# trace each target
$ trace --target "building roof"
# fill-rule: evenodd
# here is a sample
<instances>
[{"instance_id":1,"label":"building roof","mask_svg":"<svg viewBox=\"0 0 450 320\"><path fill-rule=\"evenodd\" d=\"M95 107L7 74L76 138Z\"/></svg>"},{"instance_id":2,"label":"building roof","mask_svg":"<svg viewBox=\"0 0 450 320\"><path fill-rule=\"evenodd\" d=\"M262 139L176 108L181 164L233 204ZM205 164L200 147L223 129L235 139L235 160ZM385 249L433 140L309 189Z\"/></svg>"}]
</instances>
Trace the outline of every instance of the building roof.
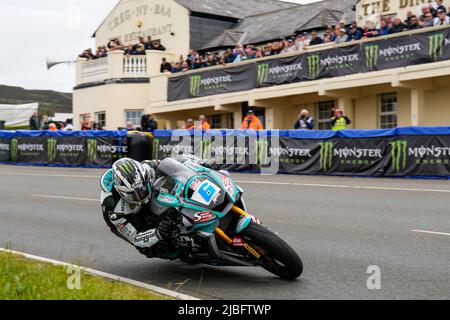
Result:
<instances>
[{"instance_id":1,"label":"building roof","mask_svg":"<svg viewBox=\"0 0 450 320\"><path fill-rule=\"evenodd\" d=\"M318 29L331 25L336 25L341 19L345 19L348 24L355 20L355 15L352 10L357 0L325 0L320 2L288 8L246 17L231 30L226 30L223 34L204 45L202 49L206 49L233 46L237 43L233 42L234 38L227 36L230 32L241 35L239 42L250 44L259 43L290 36L300 31Z\"/></svg>"},{"instance_id":2,"label":"building roof","mask_svg":"<svg viewBox=\"0 0 450 320\"><path fill-rule=\"evenodd\" d=\"M188 9L192 12L202 13L220 16L225 16L233 18L241 19L247 16L273 11L281 9L291 8L299 6L298 4L274 0L197 0L174 0Z\"/></svg>"}]
</instances>

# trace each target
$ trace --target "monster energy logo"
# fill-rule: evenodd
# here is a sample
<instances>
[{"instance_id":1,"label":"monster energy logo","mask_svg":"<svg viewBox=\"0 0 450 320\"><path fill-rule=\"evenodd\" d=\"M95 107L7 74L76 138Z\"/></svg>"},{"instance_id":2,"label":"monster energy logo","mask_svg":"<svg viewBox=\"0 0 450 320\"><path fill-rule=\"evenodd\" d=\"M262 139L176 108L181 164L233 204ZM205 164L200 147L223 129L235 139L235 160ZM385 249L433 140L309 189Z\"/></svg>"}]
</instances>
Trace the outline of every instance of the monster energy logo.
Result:
<instances>
[{"instance_id":1,"label":"monster energy logo","mask_svg":"<svg viewBox=\"0 0 450 320\"><path fill-rule=\"evenodd\" d=\"M399 173L400 171L405 169L407 165L407 150L408 142L405 140L398 140L390 143L392 147L391 156L392 154L392 168L394 172Z\"/></svg>"},{"instance_id":2,"label":"monster energy logo","mask_svg":"<svg viewBox=\"0 0 450 320\"><path fill-rule=\"evenodd\" d=\"M323 142L319 144L320 146L320 169L326 172L330 170L332 166L333 156L333 148L334 146L332 142Z\"/></svg>"},{"instance_id":3,"label":"monster energy logo","mask_svg":"<svg viewBox=\"0 0 450 320\"><path fill-rule=\"evenodd\" d=\"M258 85L260 85L267 81L268 80L269 72L269 64L261 64L259 65L258 66L258 77L257 82L258 80Z\"/></svg>"},{"instance_id":4,"label":"monster energy logo","mask_svg":"<svg viewBox=\"0 0 450 320\"><path fill-rule=\"evenodd\" d=\"M257 141L255 142L256 150L256 164L261 165L268 165L269 163L269 154L268 156L269 148L269 141L265 140L261 140L263 141Z\"/></svg>"},{"instance_id":5,"label":"monster energy logo","mask_svg":"<svg viewBox=\"0 0 450 320\"><path fill-rule=\"evenodd\" d=\"M311 78L317 78L320 72L320 56L318 55L311 55L307 57L308 62L309 74Z\"/></svg>"},{"instance_id":6,"label":"monster energy logo","mask_svg":"<svg viewBox=\"0 0 450 320\"><path fill-rule=\"evenodd\" d=\"M444 35L443 33L439 33L428 37L429 39L429 53L430 57L434 59L435 61L442 57L443 53L444 45L445 41Z\"/></svg>"},{"instance_id":7,"label":"monster energy logo","mask_svg":"<svg viewBox=\"0 0 450 320\"><path fill-rule=\"evenodd\" d=\"M18 157L18 139L13 138L12 140L11 138L11 150L10 152L11 156L11 160L14 162L16 162Z\"/></svg>"},{"instance_id":8,"label":"monster energy logo","mask_svg":"<svg viewBox=\"0 0 450 320\"><path fill-rule=\"evenodd\" d=\"M212 141L208 140L202 140L200 143L200 152L201 158L205 160L207 159L211 159L212 153Z\"/></svg>"},{"instance_id":9,"label":"monster energy logo","mask_svg":"<svg viewBox=\"0 0 450 320\"><path fill-rule=\"evenodd\" d=\"M200 95L201 79L202 79L200 75L190 76L190 95L195 97Z\"/></svg>"},{"instance_id":10,"label":"monster energy logo","mask_svg":"<svg viewBox=\"0 0 450 320\"><path fill-rule=\"evenodd\" d=\"M97 156L97 143L98 145L97 139L88 139L87 143L88 149L87 147L88 153L88 162L91 163L95 163Z\"/></svg>"},{"instance_id":11,"label":"monster energy logo","mask_svg":"<svg viewBox=\"0 0 450 320\"><path fill-rule=\"evenodd\" d=\"M160 142L159 139L154 139L153 142L152 149L153 147L152 154L152 159L158 159L159 153L159 146Z\"/></svg>"},{"instance_id":12,"label":"monster energy logo","mask_svg":"<svg viewBox=\"0 0 450 320\"><path fill-rule=\"evenodd\" d=\"M47 153L48 160L49 162L53 162L56 158L57 148L56 150L57 144L57 140L55 139L49 139L48 142L48 155Z\"/></svg>"},{"instance_id":13,"label":"monster energy logo","mask_svg":"<svg viewBox=\"0 0 450 320\"><path fill-rule=\"evenodd\" d=\"M365 51L366 63L367 68L371 69L377 66L378 62L379 46L380 45L373 45L365 47Z\"/></svg>"}]
</instances>

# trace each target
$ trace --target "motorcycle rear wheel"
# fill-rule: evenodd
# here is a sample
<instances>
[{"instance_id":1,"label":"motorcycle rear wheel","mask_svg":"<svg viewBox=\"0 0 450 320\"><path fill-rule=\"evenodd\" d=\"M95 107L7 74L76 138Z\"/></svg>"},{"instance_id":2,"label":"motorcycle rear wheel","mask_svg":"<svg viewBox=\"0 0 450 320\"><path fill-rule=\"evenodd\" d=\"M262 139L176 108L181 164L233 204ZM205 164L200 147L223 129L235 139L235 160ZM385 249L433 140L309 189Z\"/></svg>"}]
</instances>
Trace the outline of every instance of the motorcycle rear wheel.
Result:
<instances>
[{"instance_id":1,"label":"motorcycle rear wheel","mask_svg":"<svg viewBox=\"0 0 450 320\"><path fill-rule=\"evenodd\" d=\"M252 222L247 229L242 234L245 242L257 249L262 249L264 256L259 264L261 267L285 280L294 280L301 276L303 272L303 263L298 255L288 244L275 234L267 229L263 226Z\"/></svg>"}]
</instances>

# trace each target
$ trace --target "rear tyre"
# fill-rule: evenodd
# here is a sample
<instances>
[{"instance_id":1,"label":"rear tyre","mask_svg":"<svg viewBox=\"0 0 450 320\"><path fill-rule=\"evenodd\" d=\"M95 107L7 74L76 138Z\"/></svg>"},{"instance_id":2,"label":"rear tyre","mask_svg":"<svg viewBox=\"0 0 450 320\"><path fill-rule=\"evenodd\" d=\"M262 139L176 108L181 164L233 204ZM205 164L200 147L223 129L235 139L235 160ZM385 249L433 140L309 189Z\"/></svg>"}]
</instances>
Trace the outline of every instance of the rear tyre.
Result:
<instances>
[{"instance_id":1,"label":"rear tyre","mask_svg":"<svg viewBox=\"0 0 450 320\"><path fill-rule=\"evenodd\" d=\"M288 244L275 234L264 227L255 223L251 223L249 227L241 233L245 242L257 249L261 249L264 253L264 257L259 265L268 271L278 276L283 279L290 280L294 280L301 276L303 269L302 261L298 255Z\"/></svg>"}]
</instances>

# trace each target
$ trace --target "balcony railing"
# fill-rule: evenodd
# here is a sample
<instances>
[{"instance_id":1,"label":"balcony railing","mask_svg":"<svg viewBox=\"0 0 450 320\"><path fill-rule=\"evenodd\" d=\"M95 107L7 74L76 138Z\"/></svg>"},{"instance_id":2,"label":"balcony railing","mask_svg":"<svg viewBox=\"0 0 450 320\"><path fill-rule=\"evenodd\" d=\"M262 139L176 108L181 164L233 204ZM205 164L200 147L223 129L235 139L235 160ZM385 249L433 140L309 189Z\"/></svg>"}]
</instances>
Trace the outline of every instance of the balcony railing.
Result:
<instances>
[{"instance_id":1,"label":"balcony railing","mask_svg":"<svg viewBox=\"0 0 450 320\"><path fill-rule=\"evenodd\" d=\"M145 56L124 56L123 63L123 72L125 76L146 76L147 74L147 57Z\"/></svg>"},{"instance_id":2,"label":"balcony railing","mask_svg":"<svg viewBox=\"0 0 450 320\"><path fill-rule=\"evenodd\" d=\"M91 61L87 61L81 65L82 71L82 78L86 81L91 81L89 82L103 80L104 78L108 73L108 59L106 58L102 58L100 59Z\"/></svg>"},{"instance_id":3,"label":"balcony railing","mask_svg":"<svg viewBox=\"0 0 450 320\"><path fill-rule=\"evenodd\" d=\"M78 60L76 66L76 85L78 86L107 81L107 80L129 78L147 78L159 74L162 58L165 58L169 61L174 60L175 55L171 53L158 51L147 51L146 55L132 56L124 55L124 51L116 51L114 52L110 52L107 57L95 60L85 61L87 60Z\"/></svg>"}]
</instances>

